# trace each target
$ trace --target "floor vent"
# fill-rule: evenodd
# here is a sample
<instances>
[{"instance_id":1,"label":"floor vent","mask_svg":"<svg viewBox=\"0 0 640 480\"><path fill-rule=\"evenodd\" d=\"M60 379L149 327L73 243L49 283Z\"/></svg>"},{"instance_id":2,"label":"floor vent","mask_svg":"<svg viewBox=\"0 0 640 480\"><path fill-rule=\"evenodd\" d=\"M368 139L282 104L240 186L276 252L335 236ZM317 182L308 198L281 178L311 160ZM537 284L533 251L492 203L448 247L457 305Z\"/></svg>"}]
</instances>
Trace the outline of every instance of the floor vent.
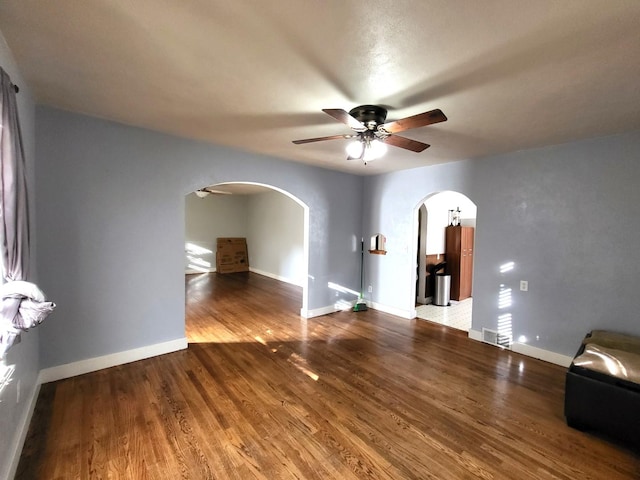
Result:
<instances>
[{"instance_id":1,"label":"floor vent","mask_svg":"<svg viewBox=\"0 0 640 480\"><path fill-rule=\"evenodd\" d=\"M510 348L511 344L511 339L509 336L505 335L493 330L482 328L482 338L483 342L487 343L504 348Z\"/></svg>"}]
</instances>

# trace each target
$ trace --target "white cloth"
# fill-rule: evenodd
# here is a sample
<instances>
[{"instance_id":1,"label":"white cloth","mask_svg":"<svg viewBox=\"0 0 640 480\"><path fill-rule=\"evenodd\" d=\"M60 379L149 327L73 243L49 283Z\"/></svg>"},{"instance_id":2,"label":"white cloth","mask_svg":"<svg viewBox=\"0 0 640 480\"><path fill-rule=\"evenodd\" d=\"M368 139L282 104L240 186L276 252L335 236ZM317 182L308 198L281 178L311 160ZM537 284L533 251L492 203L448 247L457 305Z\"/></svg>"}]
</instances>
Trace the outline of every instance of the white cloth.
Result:
<instances>
[{"instance_id":1,"label":"white cloth","mask_svg":"<svg viewBox=\"0 0 640 480\"><path fill-rule=\"evenodd\" d=\"M44 294L37 285L26 281L19 281L11 281L0 286L0 298L10 297L15 298L20 298L25 297L40 302L44 302L46 299Z\"/></svg>"},{"instance_id":2,"label":"white cloth","mask_svg":"<svg viewBox=\"0 0 640 480\"><path fill-rule=\"evenodd\" d=\"M24 281L10 281L0 286L0 358L4 355L12 345L19 342L21 333L40 324L54 309L56 305L52 302L47 302L43 292L35 284Z\"/></svg>"}]
</instances>

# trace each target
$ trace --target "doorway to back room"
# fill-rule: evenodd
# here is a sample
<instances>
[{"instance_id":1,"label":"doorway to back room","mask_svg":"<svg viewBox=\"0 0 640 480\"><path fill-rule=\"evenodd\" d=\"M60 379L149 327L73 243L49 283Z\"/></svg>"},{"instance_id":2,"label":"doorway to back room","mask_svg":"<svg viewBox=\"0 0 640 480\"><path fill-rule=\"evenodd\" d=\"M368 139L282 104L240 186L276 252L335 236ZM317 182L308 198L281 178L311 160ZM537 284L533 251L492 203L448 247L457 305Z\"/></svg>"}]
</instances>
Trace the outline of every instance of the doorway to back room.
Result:
<instances>
[{"instance_id":1,"label":"doorway to back room","mask_svg":"<svg viewBox=\"0 0 640 480\"><path fill-rule=\"evenodd\" d=\"M468 332L471 328L473 300L472 292L473 276L474 243L477 211L476 205L465 195L455 191L445 191L428 195L416 208L415 220L417 224L416 295L416 317Z\"/></svg>"},{"instance_id":2,"label":"doorway to back room","mask_svg":"<svg viewBox=\"0 0 640 480\"><path fill-rule=\"evenodd\" d=\"M188 277L186 295L188 305L191 300L190 295L198 296L207 295L207 289L214 285L207 277L223 275L248 277L236 283L238 288L246 288L246 295L250 295L250 290L255 283L248 280L249 274L267 277L300 288L291 290L300 292L300 309L291 313L298 315L307 309L308 295L308 249L309 211L308 206L288 193L267 185L248 183L226 183L208 186L185 196L185 273ZM241 240L244 248L241 265L230 269L227 260L234 261L234 252L224 248L220 252L220 243L224 247L234 247ZM186 328L188 342L204 341L189 337L189 328Z\"/></svg>"}]
</instances>

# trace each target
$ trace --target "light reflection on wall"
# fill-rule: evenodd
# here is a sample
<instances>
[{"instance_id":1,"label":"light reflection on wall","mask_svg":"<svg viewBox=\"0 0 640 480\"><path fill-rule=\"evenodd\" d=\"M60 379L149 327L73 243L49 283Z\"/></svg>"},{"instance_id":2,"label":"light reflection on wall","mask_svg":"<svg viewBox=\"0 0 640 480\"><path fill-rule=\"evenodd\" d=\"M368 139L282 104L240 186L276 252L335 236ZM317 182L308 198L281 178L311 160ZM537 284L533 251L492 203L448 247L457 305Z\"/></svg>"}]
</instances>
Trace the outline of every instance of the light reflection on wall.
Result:
<instances>
[{"instance_id":1,"label":"light reflection on wall","mask_svg":"<svg viewBox=\"0 0 640 480\"><path fill-rule=\"evenodd\" d=\"M207 272L211 271L211 262L203 259L202 256L208 256L212 254L212 250L190 243L185 243L185 249L188 262L188 268L197 272Z\"/></svg>"},{"instance_id":2,"label":"light reflection on wall","mask_svg":"<svg viewBox=\"0 0 640 480\"><path fill-rule=\"evenodd\" d=\"M15 369L15 365L6 365L5 359L0 360L0 403L2 400L1 395L3 391L6 387L11 382Z\"/></svg>"},{"instance_id":3,"label":"light reflection on wall","mask_svg":"<svg viewBox=\"0 0 640 480\"><path fill-rule=\"evenodd\" d=\"M354 295L356 298L360 296L358 292L333 282L328 282L328 288L335 291L337 296L341 293L349 294L350 295ZM338 310L348 310L353 307L354 303L347 300L343 298L339 298L333 306Z\"/></svg>"},{"instance_id":4,"label":"light reflection on wall","mask_svg":"<svg viewBox=\"0 0 640 480\"><path fill-rule=\"evenodd\" d=\"M503 274L510 271L514 269L515 265L515 263L511 261L501 265L499 268L501 274Z\"/></svg>"},{"instance_id":5,"label":"light reflection on wall","mask_svg":"<svg viewBox=\"0 0 640 480\"><path fill-rule=\"evenodd\" d=\"M506 283L502 283L499 288L498 299L498 308L501 312L498 316L497 321L498 343L503 346L509 348L513 342L513 318L511 313L507 311L513 305L513 293L512 288L508 287ZM509 261L499 266L499 272L504 277L509 273L513 272L515 268L515 262Z\"/></svg>"},{"instance_id":6,"label":"light reflection on wall","mask_svg":"<svg viewBox=\"0 0 640 480\"><path fill-rule=\"evenodd\" d=\"M498 296L498 309L504 309L510 307L512 304L512 289L507 287L503 284L501 284Z\"/></svg>"},{"instance_id":7,"label":"light reflection on wall","mask_svg":"<svg viewBox=\"0 0 640 480\"><path fill-rule=\"evenodd\" d=\"M498 333L500 337L500 343L503 344L511 345L512 341L512 316L509 312L498 317Z\"/></svg>"}]
</instances>

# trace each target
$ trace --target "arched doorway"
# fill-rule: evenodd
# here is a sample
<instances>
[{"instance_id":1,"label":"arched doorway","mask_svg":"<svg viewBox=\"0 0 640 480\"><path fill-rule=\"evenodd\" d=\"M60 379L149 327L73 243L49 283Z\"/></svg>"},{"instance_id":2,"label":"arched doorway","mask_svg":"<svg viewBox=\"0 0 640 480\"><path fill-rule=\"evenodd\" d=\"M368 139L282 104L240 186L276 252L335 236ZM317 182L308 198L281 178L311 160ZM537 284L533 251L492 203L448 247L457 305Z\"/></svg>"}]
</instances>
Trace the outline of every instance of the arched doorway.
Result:
<instances>
[{"instance_id":1,"label":"arched doorway","mask_svg":"<svg viewBox=\"0 0 640 480\"><path fill-rule=\"evenodd\" d=\"M216 239L220 237L246 237L249 249L249 270L254 272L301 288L300 313L303 317L308 310L309 219L309 207L298 198L286 191L270 185L251 182L227 182L204 186L185 197L185 274L206 274L215 271L216 253Z\"/></svg>"},{"instance_id":2,"label":"arched doorway","mask_svg":"<svg viewBox=\"0 0 640 480\"><path fill-rule=\"evenodd\" d=\"M417 317L469 332L471 326L472 304L472 271L460 271L459 262L454 252L447 252L446 234L454 235L456 230L464 230L466 236L471 235L471 243L475 234L477 209L474 203L462 193L451 191L431 193L415 207L414 228L416 243L416 279L415 300ZM453 297L448 304L435 306L434 297L437 272L451 275ZM465 258L465 265L472 269L473 262L472 249L464 252L465 256L470 255L470 259ZM458 288L468 277L468 289ZM458 223L460 227L447 229L452 223ZM460 222L451 221L457 214ZM447 253L451 258L447 264Z\"/></svg>"}]
</instances>

